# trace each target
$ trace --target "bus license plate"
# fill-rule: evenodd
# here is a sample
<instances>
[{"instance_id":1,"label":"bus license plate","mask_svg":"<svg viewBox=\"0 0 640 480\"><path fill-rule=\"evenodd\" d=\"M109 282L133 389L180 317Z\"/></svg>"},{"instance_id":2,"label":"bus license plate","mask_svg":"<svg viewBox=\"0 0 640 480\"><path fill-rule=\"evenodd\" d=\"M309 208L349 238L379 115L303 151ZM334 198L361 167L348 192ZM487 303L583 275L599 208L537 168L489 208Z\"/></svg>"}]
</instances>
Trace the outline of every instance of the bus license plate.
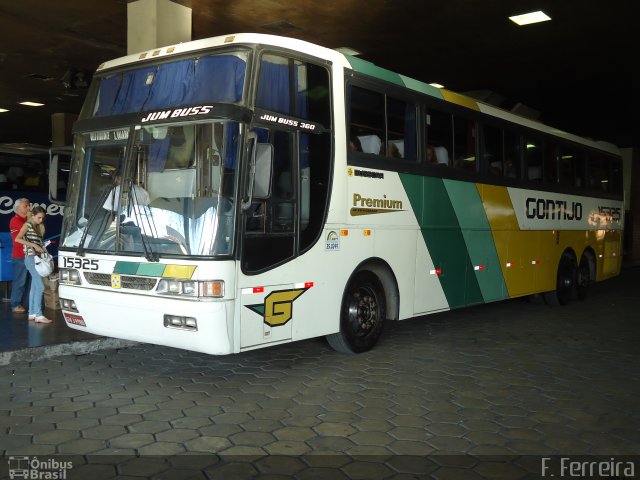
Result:
<instances>
[{"instance_id":1,"label":"bus license plate","mask_svg":"<svg viewBox=\"0 0 640 480\"><path fill-rule=\"evenodd\" d=\"M84 327L86 327L86 325L84 319L79 315L74 314L65 312L63 312L63 315L65 319L68 323Z\"/></svg>"}]
</instances>

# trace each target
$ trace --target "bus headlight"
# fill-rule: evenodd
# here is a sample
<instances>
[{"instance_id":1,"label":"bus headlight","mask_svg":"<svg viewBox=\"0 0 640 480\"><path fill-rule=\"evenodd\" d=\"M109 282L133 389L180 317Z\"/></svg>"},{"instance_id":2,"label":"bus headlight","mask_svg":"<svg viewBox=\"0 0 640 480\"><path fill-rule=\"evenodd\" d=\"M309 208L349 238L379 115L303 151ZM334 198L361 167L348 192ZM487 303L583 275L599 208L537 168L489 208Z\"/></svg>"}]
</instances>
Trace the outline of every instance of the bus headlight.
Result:
<instances>
[{"instance_id":1,"label":"bus headlight","mask_svg":"<svg viewBox=\"0 0 640 480\"><path fill-rule=\"evenodd\" d=\"M60 282L69 285L79 285L81 284L79 271L75 269L71 269L59 268L59 274Z\"/></svg>"},{"instance_id":2,"label":"bus headlight","mask_svg":"<svg viewBox=\"0 0 640 480\"><path fill-rule=\"evenodd\" d=\"M219 298L224 296L224 281L220 280L204 281L181 280L173 279L160 279L156 290L158 294L165 295L185 296L194 297L212 297Z\"/></svg>"}]
</instances>

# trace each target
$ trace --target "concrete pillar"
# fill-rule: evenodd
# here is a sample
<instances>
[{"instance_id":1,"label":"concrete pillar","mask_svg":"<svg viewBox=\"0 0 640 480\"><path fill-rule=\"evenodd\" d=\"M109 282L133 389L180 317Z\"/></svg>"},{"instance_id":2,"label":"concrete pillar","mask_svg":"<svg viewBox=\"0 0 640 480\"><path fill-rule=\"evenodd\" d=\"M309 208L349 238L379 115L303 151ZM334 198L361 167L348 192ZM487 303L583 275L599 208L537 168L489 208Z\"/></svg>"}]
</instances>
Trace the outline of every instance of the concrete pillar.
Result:
<instances>
[{"instance_id":1,"label":"concrete pillar","mask_svg":"<svg viewBox=\"0 0 640 480\"><path fill-rule=\"evenodd\" d=\"M55 113L51 115L52 135L52 146L54 147L67 146L72 145L72 128L73 124L77 119L78 115L66 113Z\"/></svg>"},{"instance_id":2,"label":"concrete pillar","mask_svg":"<svg viewBox=\"0 0 640 480\"><path fill-rule=\"evenodd\" d=\"M127 4L127 53L131 54L156 48L192 40L192 10L187 7L177 4L169 0L138 0Z\"/></svg>"},{"instance_id":3,"label":"concrete pillar","mask_svg":"<svg viewBox=\"0 0 640 480\"><path fill-rule=\"evenodd\" d=\"M640 148L623 149L623 158L630 159L629 168L625 173L629 173L628 210L625 222L626 265L640 265Z\"/></svg>"}]
</instances>

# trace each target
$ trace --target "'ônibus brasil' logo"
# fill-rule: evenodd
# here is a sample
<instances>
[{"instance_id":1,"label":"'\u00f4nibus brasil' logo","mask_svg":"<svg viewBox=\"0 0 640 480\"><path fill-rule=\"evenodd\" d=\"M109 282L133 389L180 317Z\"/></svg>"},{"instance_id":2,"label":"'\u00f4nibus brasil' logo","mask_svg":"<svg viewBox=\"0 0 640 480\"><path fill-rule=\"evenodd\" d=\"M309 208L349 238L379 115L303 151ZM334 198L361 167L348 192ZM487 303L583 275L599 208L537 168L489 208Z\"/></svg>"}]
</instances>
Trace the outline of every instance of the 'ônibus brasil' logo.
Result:
<instances>
[{"instance_id":1,"label":"'\u00f4nibus brasil' logo","mask_svg":"<svg viewBox=\"0 0 640 480\"><path fill-rule=\"evenodd\" d=\"M245 305L246 307L264 317L264 323L272 327L281 326L287 323L292 317L293 302L308 289L305 288L275 291L266 296L264 304Z\"/></svg>"}]
</instances>

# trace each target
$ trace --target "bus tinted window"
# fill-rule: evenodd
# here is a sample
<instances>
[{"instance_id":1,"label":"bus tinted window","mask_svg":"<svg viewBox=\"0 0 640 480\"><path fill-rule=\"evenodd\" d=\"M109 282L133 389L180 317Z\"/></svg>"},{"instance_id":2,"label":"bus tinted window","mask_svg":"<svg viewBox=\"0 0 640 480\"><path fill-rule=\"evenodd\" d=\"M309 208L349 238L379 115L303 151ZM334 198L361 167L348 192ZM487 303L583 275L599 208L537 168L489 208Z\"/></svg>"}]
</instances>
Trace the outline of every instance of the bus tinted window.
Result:
<instances>
[{"instance_id":1,"label":"bus tinted window","mask_svg":"<svg viewBox=\"0 0 640 480\"><path fill-rule=\"evenodd\" d=\"M416 112L416 105L389 97L387 97L387 124L388 128L387 135L387 156L394 158L402 158L410 160L417 160L417 154Z\"/></svg>"},{"instance_id":2,"label":"bus tinted window","mask_svg":"<svg viewBox=\"0 0 640 480\"><path fill-rule=\"evenodd\" d=\"M264 54L261 59L256 102L256 106L281 113L295 116L323 124L326 128L330 128L329 74L325 68L312 64L272 54Z\"/></svg>"},{"instance_id":3,"label":"bus tinted window","mask_svg":"<svg viewBox=\"0 0 640 480\"><path fill-rule=\"evenodd\" d=\"M476 171L476 163L475 121L455 115L454 119L454 168L470 171Z\"/></svg>"},{"instance_id":4,"label":"bus tinted window","mask_svg":"<svg viewBox=\"0 0 640 480\"><path fill-rule=\"evenodd\" d=\"M543 145L541 141L537 139L527 138L526 137L525 142L524 156L526 176L527 180L542 181L543 149Z\"/></svg>"},{"instance_id":5,"label":"bus tinted window","mask_svg":"<svg viewBox=\"0 0 640 480\"><path fill-rule=\"evenodd\" d=\"M521 162L521 152L520 135L508 130L504 130L504 173L506 177L513 178L520 178Z\"/></svg>"},{"instance_id":6,"label":"bus tinted window","mask_svg":"<svg viewBox=\"0 0 640 480\"><path fill-rule=\"evenodd\" d=\"M350 149L364 153L411 160L417 160L417 138L416 105L381 93L355 86L351 86L349 99L350 103Z\"/></svg>"},{"instance_id":7,"label":"bus tinted window","mask_svg":"<svg viewBox=\"0 0 640 480\"><path fill-rule=\"evenodd\" d=\"M610 181L610 163L605 155L595 154L590 154L588 158L587 167L587 185L590 190L604 192L610 192L610 187L609 183Z\"/></svg>"},{"instance_id":8,"label":"bus tinted window","mask_svg":"<svg viewBox=\"0 0 640 480\"><path fill-rule=\"evenodd\" d=\"M350 138L358 151L365 153L379 155L384 136L385 125L384 106L384 96L380 93L354 86L353 85L350 90Z\"/></svg>"},{"instance_id":9,"label":"bus tinted window","mask_svg":"<svg viewBox=\"0 0 640 480\"><path fill-rule=\"evenodd\" d=\"M434 155L437 164L446 166L451 165L451 155L453 151L453 140L452 115L436 110L430 109L427 114L426 122L427 128L427 137L428 149L433 147Z\"/></svg>"},{"instance_id":10,"label":"bus tinted window","mask_svg":"<svg viewBox=\"0 0 640 480\"><path fill-rule=\"evenodd\" d=\"M498 176L502 175L503 169L503 159L502 130L490 125L483 125L482 128L483 154L484 165L483 170L488 171L490 174Z\"/></svg>"},{"instance_id":11,"label":"bus tinted window","mask_svg":"<svg viewBox=\"0 0 640 480\"><path fill-rule=\"evenodd\" d=\"M560 146L557 151L558 163L558 177L560 185L572 187L584 187L584 154L580 151L572 147Z\"/></svg>"},{"instance_id":12,"label":"bus tinted window","mask_svg":"<svg viewBox=\"0 0 640 480\"><path fill-rule=\"evenodd\" d=\"M558 148L555 144L548 142L545 147L544 154L544 177L545 183L554 184L558 184Z\"/></svg>"}]
</instances>

